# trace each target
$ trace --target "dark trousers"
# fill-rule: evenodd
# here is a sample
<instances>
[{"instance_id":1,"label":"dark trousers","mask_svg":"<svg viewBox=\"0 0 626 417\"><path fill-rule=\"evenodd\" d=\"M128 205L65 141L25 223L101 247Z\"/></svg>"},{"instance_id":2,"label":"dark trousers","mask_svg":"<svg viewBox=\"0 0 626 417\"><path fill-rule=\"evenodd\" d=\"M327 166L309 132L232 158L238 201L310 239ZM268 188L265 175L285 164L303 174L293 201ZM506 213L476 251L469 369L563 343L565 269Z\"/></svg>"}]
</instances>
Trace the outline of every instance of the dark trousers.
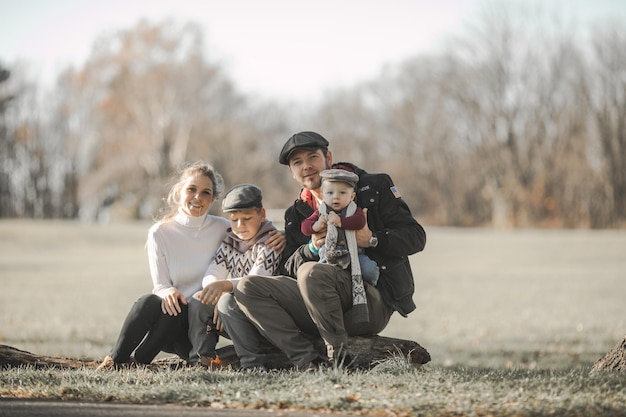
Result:
<instances>
[{"instance_id":1,"label":"dark trousers","mask_svg":"<svg viewBox=\"0 0 626 417\"><path fill-rule=\"evenodd\" d=\"M191 344L188 337L188 311L187 306L181 304L182 312L176 316L162 313L161 306L162 299L156 295L150 294L141 297L133 304L124 322L117 340L110 354L116 363L125 363L129 361L134 351L134 358L138 363L148 364L162 351L175 354L184 360L188 360Z\"/></svg>"},{"instance_id":2,"label":"dark trousers","mask_svg":"<svg viewBox=\"0 0 626 417\"><path fill-rule=\"evenodd\" d=\"M378 290L373 286L365 283L368 310L370 319L369 323L354 323L352 312L352 278L350 272L329 264L314 262L308 262L299 267L297 280L284 276L275 276L271 277L250 275L243 278L238 284L234 294L240 308L261 334L273 344L281 349L295 366L305 366L319 356L312 341L302 333L314 336L321 335L325 342L329 355L346 346L348 342L348 336L377 334L384 329L394 310L384 303ZM222 316L228 327L231 323L228 316ZM249 341L254 341L252 332L248 331ZM241 343L247 342L245 338L240 337ZM250 350L253 345L249 345L244 347ZM230 335L237 331L229 329Z\"/></svg>"}]
</instances>

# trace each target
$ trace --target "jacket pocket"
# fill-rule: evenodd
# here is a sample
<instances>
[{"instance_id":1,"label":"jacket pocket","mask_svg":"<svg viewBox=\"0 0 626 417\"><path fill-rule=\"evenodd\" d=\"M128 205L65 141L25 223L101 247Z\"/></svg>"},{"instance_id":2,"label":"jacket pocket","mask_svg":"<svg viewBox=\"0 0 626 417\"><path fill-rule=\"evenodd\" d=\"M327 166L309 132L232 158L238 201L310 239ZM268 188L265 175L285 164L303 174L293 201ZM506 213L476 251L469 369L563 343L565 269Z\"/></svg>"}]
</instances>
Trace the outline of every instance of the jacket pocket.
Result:
<instances>
[{"instance_id":1,"label":"jacket pocket","mask_svg":"<svg viewBox=\"0 0 626 417\"><path fill-rule=\"evenodd\" d=\"M379 193L376 189L372 188L368 185L368 186L362 188L358 191L357 196L357 202L358 206L363 208L376 207L378 206L379 198Z\"/></svg>"},{"instance_id":2,"label":"jacket pocket","mask_svg":"<svg viewBox=\"0 0 626 417\"><path fill-rule=\"evenodd\" d=\"M385 295L392 298L387 300L399 313L405 316L416 308L412 299L415 289L412 271L408 259L391 266L382 266L381 273L385 278L379 281L379 286Z\"/></svg>"}]
</instances>

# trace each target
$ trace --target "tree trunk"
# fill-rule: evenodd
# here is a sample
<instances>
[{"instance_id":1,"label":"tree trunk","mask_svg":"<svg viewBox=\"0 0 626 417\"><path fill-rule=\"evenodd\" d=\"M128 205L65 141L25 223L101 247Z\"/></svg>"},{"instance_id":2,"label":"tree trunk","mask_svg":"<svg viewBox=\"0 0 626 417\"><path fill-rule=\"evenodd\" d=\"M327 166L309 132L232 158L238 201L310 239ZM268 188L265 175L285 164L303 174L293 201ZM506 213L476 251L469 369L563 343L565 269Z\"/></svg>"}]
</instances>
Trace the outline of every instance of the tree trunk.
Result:
<instances>
[{"instance_id":1,"label":"tree trunk","mask_svg":"<svg viewBox=\"0 0 626 417\"><path fill-rule=\"evenodd\" d=\"M356 336L349 339L351 353L354 358L353 368L368 369L380 362L395 356L401 356L409 361L413 366L418 367L429 362L431 358L427 350L415 342L407 340L391 338L380 336L364 337ZM38 355L0 344L0 368L9 368L23 366L31 366L37 369L48 368L62 368L66 369L93 368L97 367L100 361L96 360L63 358ZM267 364L269 368L282 369L289 368L291 364L283 353L275 347L267 352ZM228 345L217 350L223 366L230 366L235 369L239 368L239 360L232 345ZM171 358L158 359L148 366L151 368L177 368L186 366L185 362L176 356ZM326 352L322 339L318 339L313 342L322 355Z\"/></svg>"},{"instance_id":2,"label":"tree trunk","mask_svg":"<svg viewBox=\"0 0 626 417\"><path fill-rule=\"evenodd\" d=\"M99 363L99 361L86 360L57 357L43 356L24 351L5 345L0 345L0 368L4 369L9 368L23 366L31 366L37 369L46 368L68 368L75 369L87 367L96 367Z\"/></svg>"},{"instance_id":3,"label":"tree trunk","mask_svg":"<svg viewBox=\"0 0 626 417\"><path fill-rule=\"evenodd\" d=\"M617 371L626 372L626 335L623 340L620 342L602 358L598 359L594 364L592 368L591 372L604 371Z\"/></svg>"}]
</instances>

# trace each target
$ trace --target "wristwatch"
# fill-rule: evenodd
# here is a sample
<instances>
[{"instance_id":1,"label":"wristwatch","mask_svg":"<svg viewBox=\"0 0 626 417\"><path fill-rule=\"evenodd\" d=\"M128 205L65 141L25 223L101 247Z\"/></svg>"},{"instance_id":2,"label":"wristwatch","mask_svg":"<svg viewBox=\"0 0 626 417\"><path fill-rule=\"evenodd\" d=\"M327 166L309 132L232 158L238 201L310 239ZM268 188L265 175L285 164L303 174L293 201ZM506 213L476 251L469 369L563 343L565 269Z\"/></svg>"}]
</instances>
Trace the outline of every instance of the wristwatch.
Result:
<instances>
[{"instance_id":1,"label":"wristwatch","mask_svg":"<svg viewBox=\"0 0 626 417\"><path fill-rule=\"evenodd\" d=\"M372 236L370 237L368 243L370 248L371 247L377 247L378 245L378 239L376 235L372 233Z\"/></svg>"}]
</instances>

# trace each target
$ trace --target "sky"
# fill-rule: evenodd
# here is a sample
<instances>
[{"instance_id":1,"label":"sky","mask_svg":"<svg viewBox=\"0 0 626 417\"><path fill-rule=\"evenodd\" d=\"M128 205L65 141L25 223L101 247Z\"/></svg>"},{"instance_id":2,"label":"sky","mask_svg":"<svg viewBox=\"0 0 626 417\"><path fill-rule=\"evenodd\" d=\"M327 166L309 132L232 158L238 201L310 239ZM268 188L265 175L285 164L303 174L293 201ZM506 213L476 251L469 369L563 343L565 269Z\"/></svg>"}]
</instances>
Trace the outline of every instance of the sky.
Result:
<instances>
[{"instance_id":1,"label":"sky","mask_svg":"<svg viewBox=\"0 0 626 417\"><path fill-rule=\"evenodd\" d=\"M0 63L9 64L19 61L27 63L34 78L44 83L52 83L59 71L70 65L80 67L87 59L95 40L105 33L133 28L142 17L156 23L171 17L180 22L192 21L199 24L204 30L209 60L217 60L242 92L272 98L292 100L305 100L319 97L325 91L348 86L375 77L385 65L398 63L412 56L437 51L451 35L460 33L468 22L476 19L490 0L244 0L61 0L0 0ZM626 23L626 0L544 0L542 4L552 6L575 20L615 17Z\"/></svg>"}]
</instances>

